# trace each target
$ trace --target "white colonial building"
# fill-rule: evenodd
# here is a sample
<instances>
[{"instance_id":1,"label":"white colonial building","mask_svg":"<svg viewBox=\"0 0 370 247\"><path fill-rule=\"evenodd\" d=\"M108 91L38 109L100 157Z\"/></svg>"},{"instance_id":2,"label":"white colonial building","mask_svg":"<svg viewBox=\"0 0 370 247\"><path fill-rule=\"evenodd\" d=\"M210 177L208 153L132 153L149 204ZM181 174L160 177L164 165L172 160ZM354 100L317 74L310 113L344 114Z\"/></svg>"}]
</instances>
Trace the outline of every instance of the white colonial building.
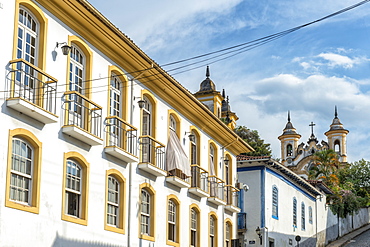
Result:
<instances>
[{"instance_id":1,"label":"white colonial building","mask_svg":"<svg viewBox=\"0 0 370 247\"><path fill-rule=\"evenodd\" d=\"M127 37L85 0L0 0L0 18L2 38L0 42L0 83L2 93L0 119L0 246L230 246L237 243L237 190L234 186L237 178L236 167L236 155L253 150L221 121L219 116L209 109L168 74ZM224 98L217 94L220 104ZM237 119L231 115L231 124ZM313 202L307 200L307 209ZM298 203L303 200L297 195Z\"/></svg>"},{"instance_id":2,"label":"white colonial building","mask_svg":"<svg viewBox=\"0 0 370 247\"><path fill-rule=\"evenodd\" d=\"M298 243L295 237L299 236L299 246L321 246L317 240L318 238L325 243L326 225L329 211L326 208L326 193L332 193L325 185L320 182L314 183L314 186L275 160L267 156L257 157L251 157L242 155L238 157L238 178L240 183L248 185L246 190L240 190L240 203L241 211L238 215L238 226L240 242L242 247L256 247L260 246L269 247L286 247L297 246Z\"/></svg>"}]
</instances>

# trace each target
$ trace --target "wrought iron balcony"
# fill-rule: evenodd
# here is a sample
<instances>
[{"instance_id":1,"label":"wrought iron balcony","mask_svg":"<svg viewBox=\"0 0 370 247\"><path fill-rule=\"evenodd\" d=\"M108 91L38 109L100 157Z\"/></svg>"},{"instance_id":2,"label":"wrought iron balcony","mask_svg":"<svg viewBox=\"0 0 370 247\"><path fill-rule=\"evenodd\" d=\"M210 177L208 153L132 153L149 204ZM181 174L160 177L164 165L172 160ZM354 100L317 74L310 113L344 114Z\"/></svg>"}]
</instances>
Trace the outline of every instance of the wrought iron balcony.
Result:
<instances>
[{"instance_id":1,"label":"wrought iron balcony","mask_svg":"<svg viewBox=\"0 0 370 247\"><path fill-rule=\"evenodd\" d=\"M215 203L213 204L222 205L226 205L225 196L225 182L221 179L215 176L209 176L210 196L209 198L208 196L208 201Z\"/></svg>"},{"instance_id":2,"label":"wrought iron balcony","mask_svg":"<svg viewBox=\"0 0 370 247\"><path fill-rule=\"evenodd\" d=\"M106 142L106 146L104 149L105 152L120 159L129 163L134 162L138 162L137 151L137 128L136 128L117 116L111 116L106 118L105 122Z\"/></svg>"},{"instance_id":3,"label":"wrought iron balcony","mask_svg":"<svg viewBox=\"0 0 370 247\"><path fill-rule=\"evenodd\" d=\"M182 170L177 169L173 169L175 170L168 171L168 174L166 178L166 182L170 183L178 187L183 188L189 188L190 186L190 178L185 175Z\"/></svg>"},{"instance_id":4,"label":"wrought iron balcony","mask_svg":"<svg viewBox=\"0 0 370 247\"><path fill-rule=\"evenodd\" d=\"M65 110L64 119L63 133L70 135L90 145L99 145L103 144L103 140L101 138L101 129L102 107L93 102L83 95L76 91L64 92L64 98L63 109Z\"/></svg>"},{"instance_id":5,"label":"wrought iron balcony","mask_svg":"<svg viewBox=\"0 0 370 247\"><path fill-rule=\"evenodd\" d=\"M238 231L246 231L247 229L247 213L243 212L239 212L241 213L238 213Z\"/></svg>"},{"instance_id":6,"label":"wrought iron balcony","mask_svg":"<svg viewBox=\"0 0 370 247\"><path fill-rule=\"evenodd\" d=\"M239 209L238 204L239 190L231 185L227 185L225 186L226 192L226 205L225 209L229 210L233 212L240 212L240 207Z\"/></svg>"},{"instance_id":7,"label":"wrought iron balcony","mask_svg":"<svg viewBox=\"0 0 370 247\"><path fill-rule=\"evenodd\" d=\"M165 169L165 145L159 142L150 136L139 136L140 154L140 163L138 166L138 168L143 170L156 176L166 176L167 172Z\"/></svg>"},{"instance_id":8,"label":"wrought iron balcony","mask_svg":"<svg viewBox=\"0 0 370 247\"><path fill-rule=\"evenodd\" d=\"M209 187L208 172L204 169L199 166L199 165L194 164L192 165L191 166L191 184L190 182L191 187L189 189L189 193L195 194L196 195L200 197L208 197L209 195Z\"/></svg>"},{"instance_id":9,"label":"wrought iron balcony","mask_svg":"<svg viewBox=\"0 0 370 247\"><path fill-rule=\"evenodd\" d=\"M7 93L6 97L7 101L7 106L20 112L43 123L50 123L57 122L58 118L56 115L56 96L57 80L40 69L39 68L23 59L17 59L9 62L10 66L10 70L7 76Z\"/></svg>"}]
</instances>

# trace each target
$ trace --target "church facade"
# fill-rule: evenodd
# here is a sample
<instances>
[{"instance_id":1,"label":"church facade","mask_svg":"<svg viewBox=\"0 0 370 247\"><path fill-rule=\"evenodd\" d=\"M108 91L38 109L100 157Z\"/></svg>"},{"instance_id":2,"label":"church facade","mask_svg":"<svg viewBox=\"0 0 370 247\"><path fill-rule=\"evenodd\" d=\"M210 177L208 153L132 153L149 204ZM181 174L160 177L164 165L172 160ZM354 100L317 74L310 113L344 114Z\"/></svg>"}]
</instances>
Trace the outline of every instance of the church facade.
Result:
<instances>
[{"instance_id":1,"label":"church facade","mask_svg":"<svg viewBox=\"0 0 370 247\"><path fill-rule=\"evenodd\" d=\"M328 140L319 142L313 132L314 123L312 121L310 125L311 129L311 135L306 143L303 142L299 143L301 136L293 126L290 117L290 113L288 113L288 121L283 131L283 134L278 137L281 143L281 163L302 177L307 178L308 176L308 172L312 165L312 155L316 152L324 150L333 149L338 155L339 161L343 163L347 162L347 155L346 138L349 131L344 128L338 117L337 109L335 106L335 112L333 120L329 130L325 132Z\"/></svg>"}]
</instances>

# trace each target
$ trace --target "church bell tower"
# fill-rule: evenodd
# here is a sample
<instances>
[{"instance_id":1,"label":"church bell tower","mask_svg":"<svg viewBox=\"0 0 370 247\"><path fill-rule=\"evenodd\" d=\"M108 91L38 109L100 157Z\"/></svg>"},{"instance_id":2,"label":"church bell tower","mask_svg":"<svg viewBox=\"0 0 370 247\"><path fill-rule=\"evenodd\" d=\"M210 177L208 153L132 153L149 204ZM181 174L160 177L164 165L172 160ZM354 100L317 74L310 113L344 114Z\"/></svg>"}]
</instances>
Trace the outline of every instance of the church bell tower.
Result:
<instances>
[{"instance_id":1,"label":"church bell tower","mask_svg":"<svg viewBox=\"0 0 370 247\"><path fill-rule=\"evenodd\" d=\"M281 159L282 159L281 163L286 166L288 166L297 155L298 144L299 140L302 136L296 132L296 130L290 120L290 112L288 112L288 121L283 132L283 134L278 137L281 143Z\"/></svg>"}]
</instances>

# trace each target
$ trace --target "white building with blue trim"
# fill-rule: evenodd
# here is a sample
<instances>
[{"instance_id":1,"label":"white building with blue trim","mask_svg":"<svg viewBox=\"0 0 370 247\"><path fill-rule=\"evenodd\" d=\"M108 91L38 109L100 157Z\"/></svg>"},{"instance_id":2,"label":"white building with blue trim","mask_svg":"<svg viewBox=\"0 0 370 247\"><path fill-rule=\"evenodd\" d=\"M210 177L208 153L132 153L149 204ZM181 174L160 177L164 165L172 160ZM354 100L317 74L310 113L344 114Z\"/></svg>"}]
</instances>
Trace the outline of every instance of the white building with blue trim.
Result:
<instances>
[{"instance_id":1,"label":"white building with blue trim","mask_svg":"<svg viewBox=\"0 0 370 247\"><path fill-rule=\"evenodd\" d=\"M266 246L271 247L276 246L280 247L297 245L296 237L300 236L299 246L316 246L317 234L323 226L318 223L318 219L323 219L322 214L325 214L325 194L321 192L305 180L275 160L267 156L259 157L239 156L237 165L238 179L240 183L247 184L249 188L240 192L240 209L238 227L240 242L242 247L249 246Z\"/></svg>"}]
</instances>

